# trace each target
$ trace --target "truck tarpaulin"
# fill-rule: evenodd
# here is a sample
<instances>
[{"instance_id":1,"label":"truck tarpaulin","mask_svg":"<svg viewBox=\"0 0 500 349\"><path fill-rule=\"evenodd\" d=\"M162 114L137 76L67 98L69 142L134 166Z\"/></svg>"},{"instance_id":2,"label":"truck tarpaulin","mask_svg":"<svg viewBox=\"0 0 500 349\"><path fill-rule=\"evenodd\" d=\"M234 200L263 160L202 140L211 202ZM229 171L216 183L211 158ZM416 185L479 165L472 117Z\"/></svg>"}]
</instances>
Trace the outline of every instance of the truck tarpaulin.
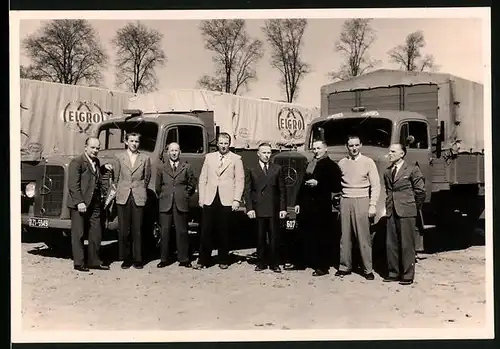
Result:
<instances>
[{"instance_id":1,"label":"truck tarpaulin","mask_svg":"<svg viewBox=\"0 0 500 349\"><path fill-rule=\"evenodd\" d=\"M191 89L169 90L159 91L137 96L131 99L129 107L133 109L140 109L144 112L192 111L196 110L213 111L216 126L220 127L221 132L228 132L234 138L233 145L237 148L255 149L262 142L269 142L275 150L281 146L290 145L300 146L304 143L306 127L313 119L319 116L319 108L302 106L302 105L239 96L226 93Z\"/></svg>"},{"instance_id":2,"label":"truck tarpaulin","mask_svg":"<svg viewBox=\"0 0 500 349\"><path fill-rule=\"evenodd\" d=\"M440 73L414 72L382 69L350 79L322 86L321 91L321 112L323 117L329 113L342 111L339 109L357 106L364 106L368 110L376 109L407 110L421 113L426 116L431 124L431 135L435 136L440 121L445 121L445 139L444 148L452 148L459 152L481 153L484 149L484 112L483 85L478 83L448 74Z\"/></svg>"},{"instance_id":3,"label":"truck tarpaulin","mask_svg":"<svg viewBox=\"0 0 500 349\"><path fill-rule=\"evenodd\" d=\"M121 116L123 109L127 109L128 99L134 94L97 88L21 79L20 85L21 131L21 161L33 161L40 160L41 156L60 155L75 155L83 152L85 139L90 135L101 122L109 118Z\"/></svg>"}]
</instances>

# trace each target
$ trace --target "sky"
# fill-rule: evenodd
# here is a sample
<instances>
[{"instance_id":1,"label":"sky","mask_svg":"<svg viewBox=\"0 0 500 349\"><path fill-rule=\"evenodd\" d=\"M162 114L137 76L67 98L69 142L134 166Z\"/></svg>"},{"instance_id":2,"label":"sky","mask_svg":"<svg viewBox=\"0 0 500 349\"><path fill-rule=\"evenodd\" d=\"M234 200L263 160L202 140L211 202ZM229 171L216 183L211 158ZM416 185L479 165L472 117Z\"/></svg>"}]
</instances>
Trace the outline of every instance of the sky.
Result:
<instances>
[{"instance_id":1,"label":"sky","mask_svg":"<svg viewBox=\"0 0 500 349\"><path fill-rule=\"evenodd\" d=\"M484 67L482 21L478 18L427 18L423 19L407 18L374 18L371 23L376 32L377 39L369 51L370 56L382 62L377 68L398 69L397 65L389 61L387 52L397 45L402 44L409 33L419 30L423 31L427 43L421 53L433 55L441 73L447 73L484 84ZM156 70L159 82L158 89L185 89L197 88L197 80L205 74L213 74L212 53L204 48L204 44L199 27L200 20L147 20L141 21L147 26L158 30L164 35L162 45L167 57L167 61L164 67ZM334 51L335 41L339 39L342 25L345 19L339 18L321 19L309 19L303 40L303 60L311 65L312 71L304 77L300 84L300 90L295 102L309 106L320 106L320 87L331 82L328 77L328 73L339 68L343 60L343 55ZM280 75L269 64L270 48L261 29L264 24L264 19L246 19L247 32L250 36L264 41L265 54L256 67L258 80L249 83L249 90L241 94L250 97L284 100L285 96L279 84ZM114 49L110 43L117 30L127 24L126 20L98 20L88 20L98 33L99 39L110 57L101 87L117 90L114 84ZM44 21L36 19L22 19L20 23L20 40L34 33L43 25ZM29 64L29 59L21 49L20 63L24 65Z\"/></svg>"}]
</instances>

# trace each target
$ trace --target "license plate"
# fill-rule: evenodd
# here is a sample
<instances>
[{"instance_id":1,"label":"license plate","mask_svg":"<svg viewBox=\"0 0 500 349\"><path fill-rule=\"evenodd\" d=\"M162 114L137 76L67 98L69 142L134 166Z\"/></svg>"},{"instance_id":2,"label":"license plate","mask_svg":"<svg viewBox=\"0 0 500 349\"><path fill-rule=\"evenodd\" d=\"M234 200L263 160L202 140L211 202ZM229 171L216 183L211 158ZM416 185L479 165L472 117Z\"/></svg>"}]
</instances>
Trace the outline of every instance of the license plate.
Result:
<instances>
[{"instance_id":1,"label":"license plate","mask_svg":"<svg viewBox=\"0 0 500 349\"><path fill-rule=\"evenodd\" d=\"M296 224L296 220L286 220L286 228L287 230L291 230L295 229Z\"/></svg>"},{"instance_id":2,"label":"license plate","mask_svg":"<svg viewBox=\"0 0 500 349\"><path fill-rule=\"evenodd\" d=\"M29 218L29 227L42 228L49 228L48 219L40 218Z\"/></svg>"}]
</instances>

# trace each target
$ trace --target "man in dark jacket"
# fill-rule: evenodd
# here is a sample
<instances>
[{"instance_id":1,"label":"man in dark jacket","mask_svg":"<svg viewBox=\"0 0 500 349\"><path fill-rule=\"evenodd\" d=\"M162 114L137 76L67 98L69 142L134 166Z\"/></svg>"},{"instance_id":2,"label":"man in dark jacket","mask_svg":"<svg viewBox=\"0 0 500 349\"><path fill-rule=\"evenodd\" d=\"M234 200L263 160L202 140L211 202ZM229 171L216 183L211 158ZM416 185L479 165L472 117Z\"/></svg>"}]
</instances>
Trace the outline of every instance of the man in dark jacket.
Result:
<instances>
[{"instance_id":1,"label":"man in dark jacket","mask_svg":"<svg viewBox=\"0 0 500 349\"><path fill-rule=\"evenodd\" d=\"M109 266L103 265L98 254L101 242L102 228L101 216L103 208L102 201L100 164L97 156L100 149L100 143L98 139L91 137L86 140L84 154L75 158L70 162L68 172L68 187L69 193L67 202L67 206L71 209L71 236L74 265L75 270L86 272L92 269L109 270ZM84 238L84 231L86 226L88 226L88 263L85 263L84 248L83 242Z\"/></svg>"},{"instance_id":2,"label":"man in dark jacket","mask_svg":"<svg viewBox=\"0 0 500 349\"><path fill-rule=\"evenodd\" d=\"M161 260L157 266L158 268L162 268L168 265L171 259L169 255L170 241L172 237L172 224L175 228L177 249L177 258L180 266L188 267L192 267L189 257L188 224L189 200L196 188L196 179L190 164L186 162L181 163L179 159L180 151L179 143L170 143L167 147L167 153L168 157L164 160L163 166L159 167L157 171L156 188L159 199L159 205L161 232Z\"/></svg>"},{"instance_id":3,"label":"man in dark jacket","mask_svg":"<svg viewBox=\"0 0 500 349\"><path fill-rule=\"evenodd\" d=\"M404 285L409 285L413 283L415 271L415 241L416 219L418 212L425 200L426 195L424 178L418 166L410 164L404 160L406 153L406 147L400 144L394 144L390 146L389 154L389 158L391 165L384 174L384 179L387 196L386 201L386 210L388 218L387 229L387 252L388 268L389 274L385 281L398 281Z\"/></svg>"},{"instance_id":4,"label":"man in dark jacket","mask_svg":"<svg viewBox=\"0 0 500 349\"><path fill-rule=\"evenodd\" d=\"M248 218L257 220L258 234L258 244L257 249L258 261L255 270L262 271L268 267L276 273L280 273L278 250L279 244L279 219L284 219L286 216L286 197L285 186L281 166L270 162L270 157L272 152L270 143L263 143L259 145L257 154L259 159L258 164L246 170L245 181L245 201Z\"/></svg>"},{"instance_id":5,"label":"man in dark jacket","mask_svg":"<svg viewBox=\"0 0 500 349\"><path fill-rule=\"evenodd\" d=\"M341 171L338 165L334 161L330 159L327 153L327 144L320 140L313 143L314 158L308 163L303 182L297 197L297 204L295 207L295 212L301 215L300 222L300 230L302 235L302 239L308 240L309 249L311 260L311 265L315 270L312 276L322 276L329 273L330 257L331 252L328 248L329 234L333 234L334 225L332 209L332 196L341 192ZM291 266L285 269L294 269ZM304 262L299 259L299 264ZM295 266L297 269L301 266Z\"/></svg>"}]
</instances>

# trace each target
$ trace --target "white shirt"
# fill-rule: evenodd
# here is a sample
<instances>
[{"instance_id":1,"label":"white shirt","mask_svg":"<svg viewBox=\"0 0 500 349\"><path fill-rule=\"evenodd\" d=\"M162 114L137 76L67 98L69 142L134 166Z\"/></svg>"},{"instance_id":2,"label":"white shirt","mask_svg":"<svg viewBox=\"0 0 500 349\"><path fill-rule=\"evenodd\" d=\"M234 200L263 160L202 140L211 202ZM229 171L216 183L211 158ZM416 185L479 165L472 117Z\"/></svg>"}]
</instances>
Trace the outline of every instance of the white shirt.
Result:
<instances>
[{"instance_id":1,"label":"white shirt","mask_svg":"<svg viewBox=\"0 0 500 349\"><path fill-rule=\"evenodd\" d=\"M93 159L92 160L86 152L85 155L89 161L91 165L94 172L96 172L95 163Z\"/></svg>"},{"instance_id":2,"label":"white shirt","mask_svg":"<svg viewBox=\"0 0 500 349\"><path fill-rule=\"evenodd\" d=\"M393 168L396 167L396 171L394 175L395 176L396 176L398 172L404 163L404 161L402 161L398 164L393 165ZM393 170L392 168L391 171Z\"/></svg>"},{"instance_id":3,"label":"white shirt","mask_svg":"<svg viewBox=\"0 0 500 349\"><path fill-rule=\"evenodd\" d=\"M262 170L265 171L264 168L265 165L266 167L266 164L263 162L259 160L259 163ZM269 163L267 163L267 169L268 171L269 169Z\"/></svg>"},{"instance_id":4,"label":"white shirt","mask_svg":"<svg viewBox=\"0 0 500 349\"><path fill-rule=\"evenodd\" d=\"M137 158L137 153L133 153L129 150L127 148L127 152L132 166L133 167Z\"/></svg>"},{"instance_id":5,"label":"white shirt","mask_svg":"<svg viewBox=\"0 0 500 349\"><path fill-rule=\"evenodd\" d=\"M169 160L170 166L173 168L177 169L176 165L177 167L179 163L179 161L173 162L175 161Z\"/></svg>"}]
</instances>

